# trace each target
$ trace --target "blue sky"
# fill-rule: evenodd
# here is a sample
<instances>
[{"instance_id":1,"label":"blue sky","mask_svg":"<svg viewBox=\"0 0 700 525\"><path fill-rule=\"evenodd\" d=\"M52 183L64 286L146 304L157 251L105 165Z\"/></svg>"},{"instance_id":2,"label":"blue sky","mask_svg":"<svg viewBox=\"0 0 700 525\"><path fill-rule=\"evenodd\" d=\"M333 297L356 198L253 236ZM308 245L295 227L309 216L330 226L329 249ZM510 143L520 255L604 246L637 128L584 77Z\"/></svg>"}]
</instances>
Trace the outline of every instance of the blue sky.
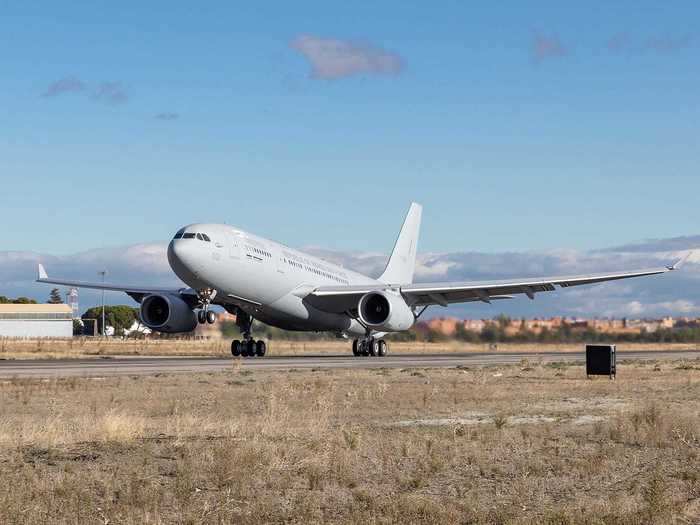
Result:
<instances>
[{"instance_id":1,"label":"blue sky","mask_svg":"<svg viewBox=\"0 0 700 525\"><path fill-rule=\"evenodd\" d=\"M91 249L167 240L180 225L197 221L227 222L294 246L316 245L338 250L388 251L410 200L425 204L422 251L471 251L493 252L562 249L590 250L645 239L697 234L700 221L698 162L700 147L700 5L696 2L587 2L575 7L556 2L510 2L491 7L441 1L439 9L427 2L207 2L205 6L167 2L4 2L0 23L0 182L1 249L64 255ZM329 46L341 50L335 55L321 52Z\"/></svg>"}]
</instances>

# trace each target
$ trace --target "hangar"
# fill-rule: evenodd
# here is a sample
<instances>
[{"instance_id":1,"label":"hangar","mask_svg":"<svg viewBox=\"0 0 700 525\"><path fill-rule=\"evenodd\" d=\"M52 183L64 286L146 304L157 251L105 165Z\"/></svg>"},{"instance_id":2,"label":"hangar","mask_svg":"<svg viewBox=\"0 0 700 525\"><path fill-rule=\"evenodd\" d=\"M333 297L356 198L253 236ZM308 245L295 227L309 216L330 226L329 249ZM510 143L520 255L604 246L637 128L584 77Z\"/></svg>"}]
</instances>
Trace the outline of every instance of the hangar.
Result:
<instances>
[{"instance_id":1,"label":"hangar","mask_svg":"<svg viewBox=\"0 0 700 525\"><path fill-rule=\"evenodd\" d=\"M0 337L19 337L23 338L46 337L73 337L73 326L72 319L73 315L72 308L65 304L0 304Z\"/></svg>"}]
</instances>

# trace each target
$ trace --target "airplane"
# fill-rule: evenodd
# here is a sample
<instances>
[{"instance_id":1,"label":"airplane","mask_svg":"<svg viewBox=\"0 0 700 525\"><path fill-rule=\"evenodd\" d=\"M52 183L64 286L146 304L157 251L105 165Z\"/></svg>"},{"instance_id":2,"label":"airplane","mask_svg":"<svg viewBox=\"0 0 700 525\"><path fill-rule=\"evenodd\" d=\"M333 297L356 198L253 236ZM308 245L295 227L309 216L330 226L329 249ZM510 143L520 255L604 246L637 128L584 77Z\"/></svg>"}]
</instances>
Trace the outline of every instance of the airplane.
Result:
<instances>
[{"instance_id":1,"label":"airplane","mask_svg":"<svg viewBox=\"0 0 700 525\"><path fill-rule=\"evenodd\" d=\"M235 315L243 340L231 341L232 356L261 357L266 354L266 342L252 338L253 320L287 330L329 332L351 339L354 356L386 356L389 346L383 337L390 333L405 331L412 327L429 306L481 301L487 303L523 295L534 301L536 294L562 288L665 273L677 269L684 260L670 266L613 273L471 282L413 283L422 208L419 204L412 202L384 271L375 279L232 226L219 224L192 224L177 231L167 248L167 257L172 270L189 288L158 288L49 278L43 264L38 264L38 283L124 292L140 304L140 317L143 324L154 331L169 333L190 333L198 324L215 323L217 317L211 306L216 305Z\"/></svg>"}]
</instances>

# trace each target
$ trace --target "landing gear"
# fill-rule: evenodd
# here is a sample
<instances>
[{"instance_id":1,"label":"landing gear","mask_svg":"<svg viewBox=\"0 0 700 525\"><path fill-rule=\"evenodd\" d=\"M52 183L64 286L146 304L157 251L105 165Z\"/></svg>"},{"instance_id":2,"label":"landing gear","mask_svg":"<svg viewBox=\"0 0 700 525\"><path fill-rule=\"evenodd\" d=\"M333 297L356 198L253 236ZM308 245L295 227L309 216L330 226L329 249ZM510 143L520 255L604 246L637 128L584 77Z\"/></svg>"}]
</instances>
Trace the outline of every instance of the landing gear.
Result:
<instances>
[{"instance_id":1,"label":"landing gear","mask_svg":"<svg viewBox=\"0 0 700 525\"><path fill-rule=\"evenodd\" d=\"M266 343L261 340L256 341L252 339L242 341L234 340L231 344L231 352L234 357L256 357L254 356L263 357L266 353Z\"/></svg>"},{"instance_id":2,"label":"landing gear","mask_svg":"<svg viewBox=\"0 0 700 525\"><path fill-rule=\"evenodd\" d=\"M252 337L251 333L253 317L239 308L235 310L236 319L236 323L243 337L243 341L234 340L231 345L231 352L234 357L242 356L243 357L261 357L265 356L267 348L265 342L261 340L256 341Z\"/></svg>"},{"instance_id":3,"label":"landing gear","mask_svg":"<svg viewBox=\"0 0 700 525\"><path fill-rule=\"evenodd\" d=\"M197 294L200 302L201 308L197 313L197 316L199 324L214 324L217 319L217 314L214 312L209 310L210 305L217 294L217 291L213 289L207 288L208 289L199 290Z\"/></svg>"},{"instance_id":4,"label":"landing gear","mask_svg":"<svg viewBox=\"0 0 700 525\"><path fill-rule=\"evenodd\" d=\"M372 337L361 339L354 339L352 347L353 355L357 357L362 356L385 357L388 352L388 344L382 339L376 339Z\"/></svg>"},{"instance_id":5,"label":"landing gear","mask_svg":"<svg viewBox=\"0 0 700 525\"><path fill-rule=\"evenodd\" d=\"M199 324L213 324L217 321L217 316L216 312L209 310L199 310L197 314Z\"/></svg>"}]
</instances>

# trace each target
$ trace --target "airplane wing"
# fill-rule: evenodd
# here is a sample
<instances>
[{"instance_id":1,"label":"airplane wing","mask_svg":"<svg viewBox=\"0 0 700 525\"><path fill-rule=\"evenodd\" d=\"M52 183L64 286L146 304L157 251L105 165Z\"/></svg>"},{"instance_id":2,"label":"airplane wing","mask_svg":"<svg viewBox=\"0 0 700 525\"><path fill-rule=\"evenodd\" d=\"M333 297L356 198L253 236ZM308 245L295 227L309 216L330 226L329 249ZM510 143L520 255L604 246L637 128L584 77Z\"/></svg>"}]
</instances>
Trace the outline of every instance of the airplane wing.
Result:
<instances>
[{"instance_id":1,"label":"airplane wing","mask_svg":"<svg viewBox=\"0 0 700 525\"><path fill-rule=\"evenodd\" d=\"M141 286L135 286L98 282L77 281L49 278L43 264L38 264L38 276L35 282L79 288L86 288L110 291L120 291L125 293L140 303L144 296L154 293L167 293L187 296L191 295L196 298L196 293L192 290L188 288L145 287Z\"/></svg>"},{"instance_id":2,"label":"airplane wing","mask_svg":"<svg viewBox=\"0 0 700 525\"><path fill-rule=\"evenodd\" d=\"M368 292L392 289L400 292L411 306L449 305L455 303L482 301L488 303L494 300L511 298L516 295L522 294L534 300L536 293L554 291L558 287L562 288L624 279L662 274L677 269L682 261L671 266L624 272L522 279L489 281L431 283L409 284L398 287L389 286L379 283L366 286L331 287L317 287L305 298L312 306L327 311L339 313L351 311L356 308L360 297Z\"/></svg>"}]
</instances>

